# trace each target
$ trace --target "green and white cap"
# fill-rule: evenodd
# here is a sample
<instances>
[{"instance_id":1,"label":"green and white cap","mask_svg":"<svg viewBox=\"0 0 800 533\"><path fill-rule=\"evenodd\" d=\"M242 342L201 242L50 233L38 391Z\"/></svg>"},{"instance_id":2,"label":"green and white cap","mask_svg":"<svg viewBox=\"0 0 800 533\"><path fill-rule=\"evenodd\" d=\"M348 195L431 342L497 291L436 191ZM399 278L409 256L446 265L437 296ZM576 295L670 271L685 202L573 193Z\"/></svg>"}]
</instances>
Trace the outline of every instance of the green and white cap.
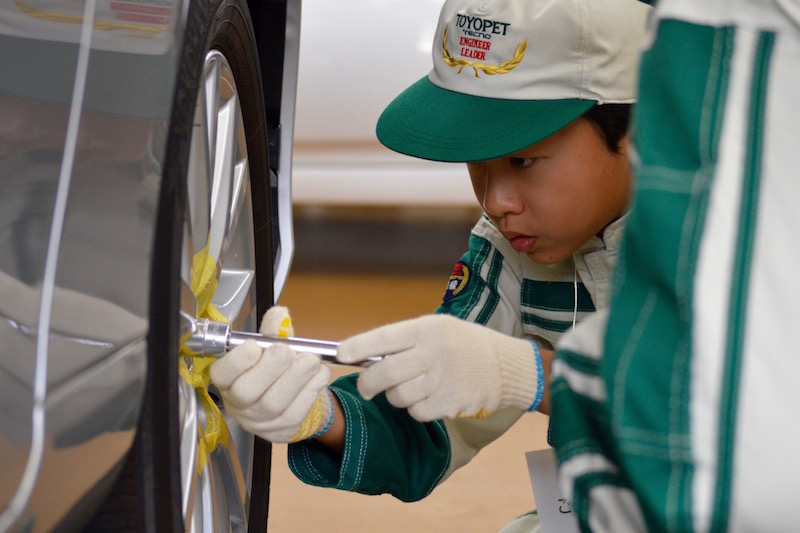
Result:
<instances>
[{"instance_id":1,"label":"green and white cap","mask_svg":"<svg viewBox=\"0 0 800 533\"><path fill-rule=\"evenodd\" d=\"M650 7L638 0L447 0L442 8L433 44L433 70L394 99L384 111L377 124L377 134L380 141L392 150L424 159L453 162L481 161L505 156L525 148L551 135L579 117L596 104L634 103L640 53L645 42L646 22Z\"/></svg>"}]
</instances>

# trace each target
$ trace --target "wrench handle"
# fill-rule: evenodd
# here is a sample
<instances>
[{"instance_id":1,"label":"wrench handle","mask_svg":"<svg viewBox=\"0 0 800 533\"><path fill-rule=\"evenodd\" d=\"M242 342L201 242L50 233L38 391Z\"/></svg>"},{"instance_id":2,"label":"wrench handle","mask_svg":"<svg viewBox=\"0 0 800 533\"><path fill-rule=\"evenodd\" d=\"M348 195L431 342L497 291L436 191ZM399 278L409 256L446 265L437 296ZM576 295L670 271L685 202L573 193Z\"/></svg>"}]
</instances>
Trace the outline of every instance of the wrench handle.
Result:
<instances>
[{"instance_id":1,"label":"wrench handle","mask_svg":"<svg viewBox=\"0 0 800 533\"><path fill-rule=\"evenodd\" d=\"M190 351L200 356L221 358L227 352L249 340L254 340L261 348L267 348L276 343L286 344L296 351L313 353L321 357L323 361L332 364L343 365L335 359L339 342L293 337L270 337L256 333L233 331L228 323L216 322L205 319L200 319L191 324L192 328L188 333L184 342ZM381 355L349 366L359 366L366 367L383 359Z\"/></svg>"},{"instance_id":2,"label":"wrench handle","mask_svg":"<svg viewBox=\"0 0 800 533\"><path fill-rule=\"evenodd\" d=\"M339 365L344 364L336 361L336 356L339 344L338 342L304 338L294 337L269 337L264 335L253 333L234 331L231 332L228 342L228 350L244 343L247 339L253 339L261 348L267 348L276 343L286 344L294 350L300 352L308 352L313 353L319 356L326 362ZM369 366L383 359L380 355L368 359L355 365L365 367Z\"/></svg>"}]
</instances>

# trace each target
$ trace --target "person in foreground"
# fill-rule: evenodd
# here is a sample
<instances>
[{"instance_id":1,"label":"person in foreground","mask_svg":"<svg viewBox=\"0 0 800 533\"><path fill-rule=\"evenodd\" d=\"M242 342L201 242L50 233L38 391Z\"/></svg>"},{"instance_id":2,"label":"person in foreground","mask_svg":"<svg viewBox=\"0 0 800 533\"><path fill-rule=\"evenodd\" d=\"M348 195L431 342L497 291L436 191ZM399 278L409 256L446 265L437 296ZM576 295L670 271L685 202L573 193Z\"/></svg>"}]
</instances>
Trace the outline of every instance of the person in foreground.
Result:
<instances>
[{"instance_id":1,"label":"person in foreground","mask_svg":"<svg viewBox=\"0 0 800 533\"><path fill-rule=\"evenodd\" d=\"M660 0L653 12L655 39L642 58L634 141L640 162L635 203L623 238L610 306L561 342L553 370L553 422L570 417L570 424L553 424L551 437L560 461L559 474L565 497L572 498L583 531L781 532L798 530L800 507L796 504L800 434L797 418L799 362L797 340L800 249L795 245L798 224L800 103L796 95L800 82L800 5L796 2Z\"/></svg>"},{"instance_id":2,"label":"person in foreground","mask_svg":"<svg viewBox=\"0 0 800 533\"><path fill-rule=\"evenodd\" d=\"M443 6L433 46L433 71L398 96L385 110L376 128L380 141L393 150L424 159L466 163L474 192L484 211L469 239L469 248L453 270L442 303L434 314L378 328L341 342L338 360L352 364L376 355L391 354L361 373L343 377L328 387L329 370L316 358L278 345L263 351L253 344L242 345L211 366L211 378L222 394L227 409L245 428L273 442L289 442L290 469L305 483L373 494L389 492L405 502L421 499L529 410L549 411L546 381L553 348L563 333L608 302L608 284L630 198L631 172L628 160L628 116L635 97L635 78L649 7L635 0L448 0ZM289 325L287 310L275 307L265 315L261 331L274 334L279 324ZM536 530L535 514L515 520L514 530Z\"/></svg>"}]
</instances>

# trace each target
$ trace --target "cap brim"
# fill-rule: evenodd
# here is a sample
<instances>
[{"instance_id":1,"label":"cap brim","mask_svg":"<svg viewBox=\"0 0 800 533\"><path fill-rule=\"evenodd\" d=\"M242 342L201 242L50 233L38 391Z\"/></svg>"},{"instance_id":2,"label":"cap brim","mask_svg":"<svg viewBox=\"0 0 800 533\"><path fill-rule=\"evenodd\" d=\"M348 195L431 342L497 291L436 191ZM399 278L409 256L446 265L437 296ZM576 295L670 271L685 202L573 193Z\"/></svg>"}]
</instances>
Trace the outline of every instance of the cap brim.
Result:
<instances>
[{"instance_id":1,"label":"cap brim","mask_svg":"<svg viewBox=\"0 0 800 533\"><path fill-rule=\"evenodd\" d=\"M392 101L382 114L377 124L376 133L381 143L397 152L429 160L449 162L469 162L490 160L514 153L540 141L556 132L582 115L598 102L591 100L573 99L551 100L506 100L469 95L437 87L425 77L414 84Z\"/></svg>"}]
</instances>

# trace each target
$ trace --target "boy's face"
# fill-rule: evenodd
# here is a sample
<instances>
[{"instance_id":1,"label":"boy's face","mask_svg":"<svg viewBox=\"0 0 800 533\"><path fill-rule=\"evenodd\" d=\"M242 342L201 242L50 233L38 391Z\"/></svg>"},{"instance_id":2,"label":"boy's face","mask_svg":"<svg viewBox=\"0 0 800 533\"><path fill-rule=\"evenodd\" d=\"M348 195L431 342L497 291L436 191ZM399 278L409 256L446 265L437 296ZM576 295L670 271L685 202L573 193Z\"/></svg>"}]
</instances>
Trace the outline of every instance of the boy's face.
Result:
<instances>
[{"instance_id":1,"label":"boy's face","mask_svg":"<svg viewBox=\"0 0 800 533\"><path fill-rule=\"evenodd\" d=\"M629 199L631 174L627 158L627 139L623 141L618 154L609 151L602 137L593 124L583 118L579 118L555 134L527 148L509 156L484 162L467 164L475 193L485 212L517 251L523 252L537 264L554 264L569 257L591 238L624 213Z\"/></svg>"}]
</instances>

